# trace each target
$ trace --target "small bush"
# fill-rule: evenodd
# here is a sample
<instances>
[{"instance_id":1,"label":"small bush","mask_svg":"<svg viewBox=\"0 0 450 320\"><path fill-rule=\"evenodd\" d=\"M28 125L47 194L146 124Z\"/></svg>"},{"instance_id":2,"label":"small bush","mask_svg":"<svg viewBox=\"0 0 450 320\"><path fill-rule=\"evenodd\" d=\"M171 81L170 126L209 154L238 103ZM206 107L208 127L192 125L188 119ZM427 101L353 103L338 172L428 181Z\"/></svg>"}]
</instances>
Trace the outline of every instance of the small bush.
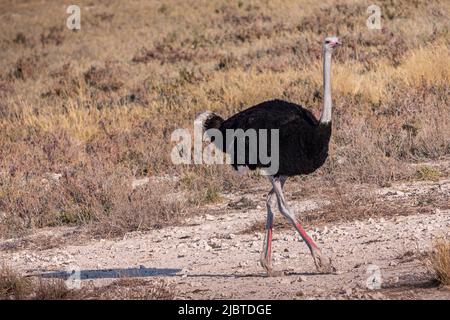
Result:
<instances>
[{"instance_id":1,"label":"small bush","mask_svg":"<svg viewBox=\"0 0 450 320\"><path fill-rule=\"evenodd\" d=\"M75 299L119 299L162 300L169 300L174 299L175 293L174 286L163 280L148 281L143 279L133 278L124 278L116 280L107 286L96 287L91 284L84 286L80 289L69 289L66 285L64 279L48 279L25 277L5 265L0 268L0 300L5 299L50 300Z\"/></svg>"},{"instance_id":2,"label":"small bush","mask_svg":"<svg viewBox=\"0 0 450 320\"><path fill-rule=\"evenodd\" d=\"M442 239L436 242L428 259L427 264L429 268L434 275L436 279L440 284L445 285L450 285L450 241Z\"/></svg>"},{"instance_id":3,"label":"small bush","mask_svg":"<svg viewBox=\"0 0 450 320\"><path fill-rule=\"evenodd\" d=\"M0 299L22 299L26 297L30 294L32 284L30 280L21 276L14 271L9 267L5 265L0 267Z\"/></svg>"},{"instance_id":4,"label":"small bush","mask_svg":"<svg viewBox=\"0 0 450 320\"><path fill-rule=\"evenodd\" d=\"M39 279L34 289L34 299L41 300L58 300L67 299L73 297L74 293L67 287L63 279Z\"/></svg>"},{"instance_id":5,"label":"small bush","mask_svg":"<svg viewBox=\"0 0 450 320\"><path fill-rule=\"evenodd\" d=\"M135 278L122 278L114 281L108 285L101 287L95 287L87 289L83 292L83 299L105 299L112 300L116 299L133 300L172 300L175 296L175 289L172 285L163 280L155 280L151 281Z\"/></svg>"},{"instance_id":6,"label":"small bush","mask_svg":"<svg viewBox=\"0 0 450 320\"><path fill-rule=\"evenodd\" d=\"M112 91L116 91L120 89L124 84L122 78L121 80L122 72L111 62L107 62L105 67L92 66L84 73L84 77L87 84L100 90L105 92Z\"/></svg>"},{"instance_id":7,"label":"small bush","mask_svg":"<svg viewBox=\"0 0 450 320\"><path fill-rule=\"evenodd\" d=\"M438 181L441 176L441 172L438 170L430 166L425 165L418 168L415 173L415 178L419 180L425 180Z\"/></svg>"}]
</instances>

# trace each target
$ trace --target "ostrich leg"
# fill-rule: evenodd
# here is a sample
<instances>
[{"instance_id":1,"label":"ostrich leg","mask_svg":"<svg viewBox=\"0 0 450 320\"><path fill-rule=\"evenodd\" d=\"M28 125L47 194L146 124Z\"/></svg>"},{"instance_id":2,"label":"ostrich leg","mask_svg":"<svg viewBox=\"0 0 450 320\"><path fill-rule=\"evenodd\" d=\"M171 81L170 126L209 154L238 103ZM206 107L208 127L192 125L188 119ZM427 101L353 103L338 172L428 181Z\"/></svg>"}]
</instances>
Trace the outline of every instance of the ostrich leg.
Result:
<instances>
[{"instance_id":1,"label":"ostrich leg","mask_svg":"<svg viewBox=\"0 0 450 320\"><path fill-rule=\"evenodd\" d=\"M277 197L279 210L291 223L295 228L307 245L313 257L316 267L319 272L327 273L334 272L335 270L331 263L331 260L326 258L321 252L320 250L310 237L308 235L301 225L290 211L287 206L283 193L284 182L286 181L286 177L274 177L270 179L272 183L274 191Z\"/></svg>"},{"instance_id":2,"label":"ostrich leg","mask_svg":"<svg viewBox=\"0 0 450 320\"><path fill-rule=\"evenodd\" d=\"M278 271L273 270L272 263L272 248L271 250L272 242L273 227L274 213L273 208L275 197L275 193L273 187L268 194L266 202L267 212L267 217L265 229L265 236L262 253L261 254L260 262L262 266L266 271L268 276L279 276L284 274Z\"/></svg>"}]
</instances>

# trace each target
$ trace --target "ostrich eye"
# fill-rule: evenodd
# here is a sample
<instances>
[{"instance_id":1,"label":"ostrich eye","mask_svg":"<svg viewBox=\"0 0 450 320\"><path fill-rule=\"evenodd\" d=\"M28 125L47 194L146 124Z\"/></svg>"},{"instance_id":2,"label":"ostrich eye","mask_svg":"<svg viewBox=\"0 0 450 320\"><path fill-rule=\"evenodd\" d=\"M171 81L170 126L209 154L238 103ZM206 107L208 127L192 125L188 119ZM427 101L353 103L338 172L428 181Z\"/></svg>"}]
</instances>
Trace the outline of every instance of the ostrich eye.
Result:
<instances>
[{"instance_id":1,"label":"ostrich eye","mask_svg":"<svg viewBox=\"0 0 450 320\"><path fill-rule=\"evenodd\" d=\"M331 42L328 40L326 40L325 43L328 44Z\"/></svg>"}]
</instances>

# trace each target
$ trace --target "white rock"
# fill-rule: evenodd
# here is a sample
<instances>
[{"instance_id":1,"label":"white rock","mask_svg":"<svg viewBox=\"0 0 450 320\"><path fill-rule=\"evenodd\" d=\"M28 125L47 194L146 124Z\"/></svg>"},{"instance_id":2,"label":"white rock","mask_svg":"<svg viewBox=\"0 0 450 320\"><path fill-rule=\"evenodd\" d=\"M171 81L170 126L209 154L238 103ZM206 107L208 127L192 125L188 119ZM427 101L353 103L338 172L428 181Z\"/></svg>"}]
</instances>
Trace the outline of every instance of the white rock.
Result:
<instances>
[{"instance_id":1,"label":"white rock","mask_svg":"<svg viewBox=\"0 0 450 320\"><path fill-rule=\"evenodd\" d=\"M6 212L2 211L0 211L0 222L4 220L4 218L5 220L7 216Z\"/></svg>"},{"instance_id":2,"label":"white rock","mask_svg":"<svg viewBox=\"0 0 450 320\"><path fill-rule=\"evenodd\" d=\"M392 284L395 284L399 282L399 277L397 276L392 278L388 281Z\"/></svg>"},{"instance_id":3,"label":"white rock","mask_svg":"<svg viewBox=\"0 0 450 320\"><path fill-rule=\"evenodd\" d=\"M149 178L147 177L139 179L133 179L131 183L131 186L133 190L141 186L143 186L149 183Z\"/></svg>"},{"instance_id":4,"label":"white rock","mask_svg":"<svg viewBox=\"0 0 450 320\"><path fill-rule=\"evenodd\" d=\"M213 238L212 238L208 241L208 245L213 248L216 249L216 248L220 248L222 245L219 239Z\"/></svg>"},{"instance_id":5,"label":"white rock","mask_svg":"<svg viewBox=\"0 0 450 320\"><path fill-rule=\"evenodd\" d=\"M349 287L343 287L340 292L342 294L349 296L353 293L353 289Z\"/></svg>"}]
</instances>

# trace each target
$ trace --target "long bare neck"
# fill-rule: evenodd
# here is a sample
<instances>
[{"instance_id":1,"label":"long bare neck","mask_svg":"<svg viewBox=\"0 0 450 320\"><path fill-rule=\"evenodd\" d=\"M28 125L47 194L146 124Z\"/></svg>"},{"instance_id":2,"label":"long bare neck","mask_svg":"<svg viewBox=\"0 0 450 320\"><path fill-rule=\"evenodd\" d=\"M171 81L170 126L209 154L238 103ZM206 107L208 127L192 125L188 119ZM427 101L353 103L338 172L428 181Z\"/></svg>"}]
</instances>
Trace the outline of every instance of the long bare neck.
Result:
<instances>
[{"instance_id":1,"label":"long bare neck","mask_svg":"<svg viewBox=\"0 0 450 320\"><path fill-rule=\"evenodd\" d=\"M322 113L320 119L320 124L327 124L331 122L332 105L331 92L331 52L324 50L323 59L323 88L324 92L323 97L323 106Z\"/></svg>"}]
</instances>

